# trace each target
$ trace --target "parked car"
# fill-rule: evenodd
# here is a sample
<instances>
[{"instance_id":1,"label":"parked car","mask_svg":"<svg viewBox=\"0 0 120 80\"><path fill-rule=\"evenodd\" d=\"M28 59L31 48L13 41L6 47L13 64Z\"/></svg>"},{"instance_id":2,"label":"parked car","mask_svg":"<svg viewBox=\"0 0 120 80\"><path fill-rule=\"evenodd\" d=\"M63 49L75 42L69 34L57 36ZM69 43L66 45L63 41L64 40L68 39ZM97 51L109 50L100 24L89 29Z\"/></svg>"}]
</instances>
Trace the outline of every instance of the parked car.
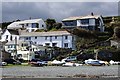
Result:
<instances>
[{"instance_id":1,"label":"parked car","mask_svg":"<svg viewBox=\"0 0 120 80\"><path fill-rule=\"evenodd\" d=\"M78 66L82 66L84 64L75 63L69 62L67 62L61 66L65 67L69 67Z\"/></svg>"},{"instance_id":2,"label":"parked car","mask_svg":"<svg viewBox=\"0 0 120 80\"><path fill-rule=\"evenodd\" d=\"M87 65L98 66L106 65L104 61L97 60L89 59L87 60L85 60L85 64Z\"/></svg>"},{"instance_id":3,"label":"parked car","mask_svg":"<svg viewBox=\"0 0 120 80\"><path fill-rule=\"evenodd\" d=\"M77 57L75 56L70 56L61 60L64 60L65 62L76 61L77 59Z\"/></svg>"},{"instance_id":4,"label":"parked car","mask_svg":"<svg viewBox=\"0 0 120 80\"><path fill-rule=\"evenodd\" d=\"M47 65L47 61L43 61L38 59L33 59L28 63L32 66L37 66L35 67L39 66L37 67L42 66L43 66Z\"/></svg>"},{"instance_id":5,"label":"parked car","mask_svg":"<svg viewBox=\"0 0 120 80\"><path fill-rule=\"evenodd\" d=\"M7 63L7 64L20 65L21 65L21 62L19 60L11 59L6 59L3 61Z\"/></svg>"},{"instance_id":6,"label":"parked car","mask_svg":"<svg viewBox=\"0 0 120 80\"><path fill-rule=\"evenodd\" d=\"M109 63L112 65L120 65L120 62L111 60Z\"/></svg>"},{"instance_id":7,"label":"parked car","mask_svg":"<svg viewBox=\"0 0 120 80\"><path fill-rule=\"evenodd\" d=\"M60 61L56 60L54 60L50 63L53 65L62 66L63 63L64 65L65 61L64 60Z\"/></svg>"}]
</instances>

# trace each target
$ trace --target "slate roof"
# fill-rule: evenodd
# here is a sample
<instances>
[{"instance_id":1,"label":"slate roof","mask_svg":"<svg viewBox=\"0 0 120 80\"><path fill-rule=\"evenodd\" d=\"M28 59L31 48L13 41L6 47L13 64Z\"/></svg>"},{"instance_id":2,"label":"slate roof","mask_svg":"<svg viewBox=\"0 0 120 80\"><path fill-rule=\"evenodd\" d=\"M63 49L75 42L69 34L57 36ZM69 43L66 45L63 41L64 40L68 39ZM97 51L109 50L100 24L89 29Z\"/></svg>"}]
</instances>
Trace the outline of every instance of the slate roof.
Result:
<instances>
[{"instance_id":1,"label":"slate roof","mask_svg":"<svg viewBox=\"0 0 120 80\"><path fill-rule=\"evenodd\" d=\"M71 35L69 32L65 31L51 31L47 32L29 32L31 33L27 32L23 32L19 35L22 36L26 37L29 36L58 36L67 35Z\"/></svg>"},{"instance_id":2,"label":"slate roof","mask_svg":"<svg viewBox=\"0 0 120 80\"><path fill-rule=\"evenodd\" d=\"M93 15L89 15L85 16L81 16L69 17L62 20L63 21L68 21L73 20L86 19L93 18L98 19L96 18L100 17L100 15L96 15L92 16Z\"/></svg>"}]
</instances>

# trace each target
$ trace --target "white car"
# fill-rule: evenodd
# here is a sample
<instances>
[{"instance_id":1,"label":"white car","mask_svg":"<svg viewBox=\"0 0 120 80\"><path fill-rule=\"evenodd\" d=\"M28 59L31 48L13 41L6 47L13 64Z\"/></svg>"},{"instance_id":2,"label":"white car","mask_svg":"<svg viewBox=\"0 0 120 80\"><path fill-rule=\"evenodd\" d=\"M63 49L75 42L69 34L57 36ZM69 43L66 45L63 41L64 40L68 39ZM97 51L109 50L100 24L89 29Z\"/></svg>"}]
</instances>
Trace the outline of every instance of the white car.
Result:
<instances>
[{"instance_id":1,"label":"white car","mask_svg":"<svg viewBox=\"0 0 120 80\"><path fill-rule=\"evenodd\" d=\"M101 66L107 64L105 62L100 60L88 59L89 60L85 60L85 64L88 65L97 66Z\"/></svg>"},{"instance_id":2,"label":"white car","mask_svg":"<svg viewBox=\"0 0 120 80\"><path fill-rule=\"evenodd\" d=\"M63 60L67 62L74 61L75 61L77 60L76 56L70 56L63 59Z\"/></svg>"},{"instance_id":3,"label":"white car","mask_svg":"<svg viewBox=\"0 0 120 80\"><path fill-rule=\"evenodd\" d=\"M53 65L61 65L65 63L64 61L53 60L51 63Z\"/></svg>"},{"instance_id":4,"label":"white car","mask_svg":"<svg viewBox=\"0 0 120 80\"><path fill-rule=\"evenodd\" d=\"M82 64L75 63L67 62L66 63L62 65L65 67L69 67L78 66L82 66Z\"/></svg>"},{"instance_id":5,"label":"white car","mask_svg":"<svg viewBox=\"0 0 120 80\"><path fill-rule=\"evenodd\" d=\"M111 60L109 63L112 65L116 65L120 64L120 62L115 61Z\"/></svg>"}]
</instances>

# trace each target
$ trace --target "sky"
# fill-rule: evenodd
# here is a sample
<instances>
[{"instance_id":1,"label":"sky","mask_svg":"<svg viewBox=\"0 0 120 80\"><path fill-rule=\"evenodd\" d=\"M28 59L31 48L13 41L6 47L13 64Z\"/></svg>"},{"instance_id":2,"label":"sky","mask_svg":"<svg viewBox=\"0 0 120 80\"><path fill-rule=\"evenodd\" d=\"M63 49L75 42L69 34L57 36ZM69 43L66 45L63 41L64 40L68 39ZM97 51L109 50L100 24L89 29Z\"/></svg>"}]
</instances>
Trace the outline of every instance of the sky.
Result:
<instances>
[{"instance_id":1,"label":"sky","mask_svg":"<svg viewBox=\"0 0 120 80\"><path fill-rule=\"evenodd\" d=\"M48 18L54 18L57 22L61 22L62 20L62 19L73 16L81 16L90 15L91 13L92 12L97 15L108 16L117 16L118 14L118 3L116 2L3 2L2 5L2 22L6 22L13 21L18 19L23 20L29 19L31 17L32 19L41 18L44 20L46 20Z\"/></svg>"}]
</instances>

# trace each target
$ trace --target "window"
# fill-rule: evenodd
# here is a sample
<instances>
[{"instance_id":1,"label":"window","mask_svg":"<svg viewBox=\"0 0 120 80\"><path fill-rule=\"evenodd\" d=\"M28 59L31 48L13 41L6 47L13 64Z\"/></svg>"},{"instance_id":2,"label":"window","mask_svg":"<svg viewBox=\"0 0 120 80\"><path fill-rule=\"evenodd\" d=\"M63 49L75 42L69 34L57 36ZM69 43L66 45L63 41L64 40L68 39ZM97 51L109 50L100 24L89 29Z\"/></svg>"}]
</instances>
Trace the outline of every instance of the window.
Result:
<instances>
[{"instance_id":1,"label":"window","mask_svg":"<svg viewBox=\"0 0 120 80\"><path fill-rule=\"evenodd\" d=\"M12 41L12 36L10 36L10 40Z\"/></svg>"},{"instance_id":2,"label":"window","mask_svg":"<svg viewBox=\"0 0 120 80\"><path fill-rule=\"evenodd\" d=\"M6 39L8 39L8 35L6 35Z\"/></svg>"},{"instance_id":3,"label":"window","mask_svg":"<svg viewBox=\"0 0 120 80\"><path fill-rule=\"evenodd\" d=\"M21 46L24 47L24 44L22 42Z\"/></svg>"},{"instance_id":4,"label":"window","mask_svg":"<svg viewBox=\"0 0 120 80\"><path fill-rule=\"evenodd\" d=\"M11 45L8 45L8 48L11 48Z\"/></svg>"},{"instance_id":5,"label":"window","mask_svg":"<svg viewBox=\"0 0 120 80\"><path fill-rule=\"evenodd\" d=\"M22 47L27 46L29 45L26 43L22 43L21 45Z\"/></svg>"},{"instance_id":6,"label":"window","mask_svg":"<svg viewBox=\"0 0 120 80\"><path fill-rule=\"evenodd\" d=\"M27 22L26 26L30 25L28 24Z\"/></svg>"},{"instance_id":7,"label":"window","mask_svg":"<svg viewBox=\"0 0 120 80\"><path fill-rule=\"evenodd\" d=\"M35 36L35 39L37 39L37 36Z\"/></svg>"},{"instance_id":8,"label":"window","mask_svg":"<svg viewBox=\"0 0 120 80\"><path fill-rule=\"evenodd\" d=\"M26 37L26 40L31 40L31 37Z\"/></svg>"},{"instance_id":9,"label":"window","mask_svg":"<svg viewBox=\"0 0 120 80\"><path fill-rule=\"evenodd\" d=\"M57 43L52 43L52 47L56 47L57 45Z\"/></svg>"},{"instance_id":10,"label":"window","mask_svg":"<svg viewBox=\"0 0 120 80\"><path fill-rule=\"evenodd\" d=\"M38 42L33 42L36 44Z\"/></svg>"},{"instance_id":11,"label":"window","mask_svg":"<svg viewBox=\"0 0 120 80\"><path fill-rule=\"evenodd\" d=\"M81 24L89 24L89 19L82 19L81 22Z\"/></svg>"},{"instance_id":12,"label":"window","mask_svg":"<svg viewBox=\"0 0 120 80\"><path fill-rule=\"evenodd\" d=\"M45 46L50 46L50 43L45 43Z\"/></svg>"},{"instance_id":13,"label":"window","mask_svg":"<svg viewBox=\"0 0 120 80\"><path fill-rule=\"evenodd\" d=\"M68 36L65 36L65 39L68 39Z\"/></svg>"},{"instance_id":14,"label":"window","mask_svg":"<svg viewBox=\"0 0 120 80\"><path fill-rule=\"evenodd\" d=\"M47 36L45 36L45 40L47 40Z\"/></svg>"},{"instance_id":15,"label":"window","mask_svg":"<svg viewBox=\"0 0 120 80\"><path fill-rule=\"evenodd\" d=\"M50 36L50 43L52 40L52 36Z\"/></svg>"},{"instance_id":16,"label":"window","mask_svg":"<svg viewBox=\"0 0 120 80\"><path fill-rule=\"evenodd\" d=\"M39 28L39 24L37 23L32 23L32 28Z\"/></svg>"},{"instance_id":17,"label":"window","mask_svg":"<svg viewBox=\"0 0 120 80\"><path fill-rule=\"evenodd\" d=\"M43 27L44 27L43 23L42 26Z\"/></svg>"},{"instance_id":18,"label":"window","mask_svg":"<svg viewBox=\"0 0 120 80\"><path fill-rule=\"evenodd\" d=\"M29 40L31 40L31 37L29 37Z\"/></svg>"},{"instance_id":19,"label":"window","mask_svg":"<svg viewBox=\"0 0 120 80\"><path fill-rule=\"evenodd\" d=\"M55 39L57 39L57 36L55 36Z\"/></svg>"},{"instance_id":20,"label":"window","mask_svg":"<svg viewBox=\"0 0 120 80\"><path fill-rule=\"evenodd\" d=\"M68 43L64 43L64 47L68 47Z\"/></svg>"}]
</instances>

